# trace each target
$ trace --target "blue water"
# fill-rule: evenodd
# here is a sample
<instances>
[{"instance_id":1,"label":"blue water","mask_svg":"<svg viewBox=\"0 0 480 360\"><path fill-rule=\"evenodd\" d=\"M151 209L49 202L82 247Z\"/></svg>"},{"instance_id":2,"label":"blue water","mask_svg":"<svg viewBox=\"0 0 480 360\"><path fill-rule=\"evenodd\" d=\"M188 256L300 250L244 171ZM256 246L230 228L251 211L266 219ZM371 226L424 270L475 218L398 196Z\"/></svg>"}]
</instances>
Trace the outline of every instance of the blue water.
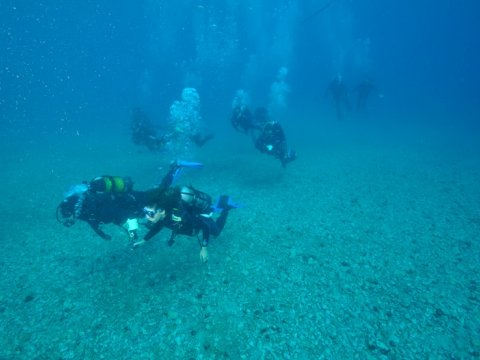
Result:
<instances>
[{"instance_id":1,"label":"blue water","mask_svg":"<svg viewBox=\"0 0 480 360\"><path fill-rule=\"evenodd\" d=\"M108 358L213 358L266 358L316 359L355 358L480 358L479 273L480 143L480 2L471 0L380 1L245 0L37 1L0 1L0 137L3 175L0 184L5 224L0 232L5 249L0 257L4 275L0 288L0 358L98 358L100 352ZM175 154L152 153L131 143L129 130L133 108L144 109L159 130L168 122L170 107L188 86L199 91L202 128L215 133L215 139L194 155L206 168L184 179L216 196L227 191L246 206L231 217L223 236L230 239L212 249L209 265L198 264L196 247L182 244L167 255L162 243L132 258L121 232L107 245L85 226L66 229L55 222L54 210L68 186L106 173L132 176L139 188L149 188ZM267 106L284 127L289 142L298 152L299 158L283 170L276 160L256 151L248 138L235 132L230 125L232 102L238 89L248 92L252 107ZM344 79L352 106L340 120L326 89L338 74ZM376 87L362 112L355 111L355 86L369 78Z\"/></svg>"},{"instance_id":2,"label":"blue water","mask_svg":"<svg viewBox=\"0 0 480 360\"><path fill-rule=\"evenodd\" d=\"M40 126L49 132L62 127L88 126L88 118L95 118L110 123L136 106L142 106L161 120L167 114L167 108L185 86L195 86L202 96L202 106L205 119L226 117L235 89L244 88L250 92L257 105L268 101L268 90L280 66L289 68L287 80L292 90L289 98L290 108L295 113L295 105L308 106L319 112L330 105L323 98L324 88L337 73L342 73L348 85L353 88L365 76L373 79L386 98L377 107L387 114L398 113L414 116L419 113L442 114L473 121L478 117L478 96L480 89L478 37L479 4L474 1L464 1L461 5L451 1L404 2L387 3L380 1L356 2L337 0L320 13L314 14L325 5L321 2L265 1L192 2L144 1L133 4L126 1L85 2L70 4L46 1L31 3L4 1L1 5L1 30L2 56L0 62L2 121L8 123L7 132L19 127Z\"/></svg>"}]
</instances>

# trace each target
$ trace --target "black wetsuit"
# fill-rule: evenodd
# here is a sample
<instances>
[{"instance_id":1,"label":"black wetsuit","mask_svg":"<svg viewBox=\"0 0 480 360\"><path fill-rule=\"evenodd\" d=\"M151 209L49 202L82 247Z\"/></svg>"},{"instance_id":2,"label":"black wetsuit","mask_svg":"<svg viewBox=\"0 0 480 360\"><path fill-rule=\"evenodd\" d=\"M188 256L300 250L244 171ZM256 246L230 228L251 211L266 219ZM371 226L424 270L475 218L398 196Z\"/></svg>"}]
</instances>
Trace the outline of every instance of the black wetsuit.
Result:
<instances>
[{"instance_id":1,"label":"black wetsuit","mask_svg":"<svg viewBox=\"0 0 480 360\"><path fill-rule=\"evenodd\" d=\"M164 149L165 145L165 140L161 137L157 136L156 130L149 118L141 109L135 108L134 111L131 126L131 131L132 141L137 145L145 145L149 150L154 151L160 151Z\"/></svg>"},{"instance_id":2,"label":"black wetsuit","mask_svg":"<svg viewBox=\"0 0 480 360\"><path fill-rule=\"evenodd\" d=\"M196 146L201 147L204 145L214 137L213 133L210 133L206 135L203 135L199 132L196 133L190 136L190 140L195 143Z\"/></svg>"},{"instance_id":3,"label":"black wetsuit","mask_svg":"<svg viewBox=\"0 0 480 360\"><path fill-rule=\"evenodd\" d=\"M285 135L283 130L281 126L278 122L272 121L268 121L264 126L261 133L258 136L255 141L255 145L257 149L264 153L272 155L276 158L280 160L283 166L284 166L289 162L295 159L295 152L288 149Z\"/></svg>"},{"instance_id":4,"label":"black wetsuit","mask_svg":"<svg viewBox=\"0 0 480 360\"><path fill-rule=\"evenodd\" d=\"M107 224L112 223L121 226L129 219L136 218L142 216L142 211L144 204L144 192L137 191L133 191L126 193L115 194L109 193L100 193L89 190L77 197L77 201L75 206L77 209L75 218L87 222L96 233L105 240L111 239L111 236L105 233L100 227L101 224Z\"/></svg>"},{"instance_id":5,"label":"black wetsuit","mask_svg":"<svg viewBox=\"0 0 480 360\"><path fill-rule=\"evenodd\" d=\"M357 86L355 90L357 93L357 109L356 107L357 112L366 112L367 108L367 101L370 96L373 92L377 91L376 87L369 81L367 80L362 82Z\"/></svg>"},{"instance_id":6,"label":"black wetsuit","mask_svg":"<svg viewBox=\"0 0 480 360\"><path fill-rule=\"evenodd\" d=\"M235 130L248 134L255 130L260 130L261 128L257 123L256 125L255 119L248 107L244 106L237 106L233 109L233 113L231 119L231 123Z\"/></svg>"},{"instance_id":7,"label":"black wetsuit","mask_svg":"<svg viewBox=\"0 0 480 360\"><path fill-rule=\"evenodd\" d=\"M331 94L334 101L335 105L337 120L343 120L344 118L345 111L350 110L350 103L348 97L348 92L347 87L341 79L337 78L331 82L326 91L326 95Z\"/></svg>"},{"instance_id":8,"label":"black wetsuit","mask_svg":"<svg viewBox=\"0 0 480 360\"><path fill-rule=\"evenodd\" d=\"M221 211L220 215L215 221L212 217L214 210L209 203L207 207L204 203L200 206L194 204L190 204L182 200L180 187L176 187L170 193L167 201L170 205L165 208L166 215L165 218L152 225L149 232L144 236L144 240L148 241L157 234L165 227L173 231L167 244L172 245L176 235L198 236L201 231L202 237L199 241L201 246L207 246L211 235L217 237L224 228L228 215L228 208ZM207 195L191 188L188 188L199 193Z\"/></svg>"},{"instance_id":9,"label":"black wetsuit","mask_svg":"<svg viewBox=\"0 0 480 360\"><path fill-rule=\"evenodd\" d=\"M96 233L105 240L112 238L100 228L100 224L107 224L111 223L122 226L129 219L133 219L143 217L143 209L148 202L153 198L163 195L172 184L181 167L176 162L172 162L169 170L157 187L146 191L134 191L131 179L127 177L103 176L96 178L89 183L84 183L80 185L82 189L68 196L61 202L57 208L57 219L66 226L69 227L73 225L77 219L87 222Z\"/></svg>"}]
</instances>

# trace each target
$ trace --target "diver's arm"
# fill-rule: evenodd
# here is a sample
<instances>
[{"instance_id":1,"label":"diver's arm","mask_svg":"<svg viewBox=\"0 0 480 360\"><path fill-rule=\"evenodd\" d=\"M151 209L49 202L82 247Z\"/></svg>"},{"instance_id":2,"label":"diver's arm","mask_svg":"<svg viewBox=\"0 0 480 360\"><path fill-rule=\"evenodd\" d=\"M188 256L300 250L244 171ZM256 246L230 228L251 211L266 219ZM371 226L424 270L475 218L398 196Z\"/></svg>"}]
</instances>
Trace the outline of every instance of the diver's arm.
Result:
<instances>
[{"instance_id":1,"label":"diver's arm","mask_svg":"<svg viewBox=\"0 0 480 360\"><path fill-rule=\"evenodd\" d=\"M105 233L100 227L100 223L96 221L87 221L90 226L95 232L95 233L101 237L105 240L111 240L111 235Z\"/></svg>"},{"instance_id":2,"label":"diver's arm","mask_svg":"<svg viewBox=\"0 0 480 360\"><path fill-rule=\"evenodd\" d=\"M167 190L172 184L174 180L176 175L180 168L176 163L172 163L168 172L163 178L159 186L160 189Z\"/></svg>"},{"instance_id":3,"label":"diver's arm","mask_svg":"<svg viewBox=\"0 0 480 360\"><path fill-rule=\"evenodd\" d=\"M200 260L203 262L207 262L208 260L208 252L207 247L202 247L200 251Z\"/></svg>"},{"instance_id":4,"label":"diver's arm","mask_svg":"<svg viewBox=\"0 0 480 360\"><path fill-rule=\"evenodd\" d=\"M147 241L149 240L161 231L164 225L162 221L160 221L153 226L144 237L144 240Z\"/></svg>"},{"instance_id":5,"label":"diver's arm","mask_svg":"<svg viewBox=\"0 0 480 360\"><path fill-rule=\"evenodd\" d=\"M167 245L170 247L174 244L176 235L177 234L176 230L172 230L169 240L167 241Z\"/></svg>"},{"instance_id":6,"label":"diver's arm","mask_svg":"<svg viewBox=\"0 0 480 360\"><path fill-rule=\"evenodd\" d=\"M200 259L203 263L208 261L208 252L207 248L208 244L208 241L210 237L210 226L206 220L201 218L201 215L197 215L198 217L192 220L195 222L194 227L202 232L202 239L199 239L200 247Z\"/></svg>"},{"instance_id":7,"label":"diver's arm","mask_svg":"<svg viewBox=\"0 0 480 360\"><path fill-rule=\"evenodd\" d=\"M210 228L208 222L203 219L197 217L196 221L198 222L197 225L200 229L202 233L202 238L200 241L200 247L201 245L199 257L202 262L207 262L208 260L208 252L207 248L209 240L210 234Z\"/></svg>"},{"instance_id":8,"label":"diver's arm","mask_svg":"<svg viewBox=\"0 0 480 360\"><path fill-rule=\"evenodd\" d=\"M210 235L210 231L208 228L203 230L203 234L201 242L201 247L207 247L209 242Z\"/></svg>"},{"instance_id":9,"label":"diver's arm","mask_svg":"<svg viewBox=\"0 0 480 360\"><path fill-rule=\"evenodd\" d=\"M161 221L157 223L147 232L147 234L143 237L144 238L133 243L132 249L134 249L144 244L154 236L158 233L160 232L163 227L164 226L162 221Z\"/></svg>"},{"instance_id":10,"label":"diver's arm","mask_svg":"<svg viewBox=\"0 0 480 360\"><path fill-rule=\"evenodd\" d=\"M202 235L201 246L199 255L200 259L204 263L208 261L208 250L207 248L210 234L210 230L207 223L202 222Z\"/></svg>"}]
</instances>

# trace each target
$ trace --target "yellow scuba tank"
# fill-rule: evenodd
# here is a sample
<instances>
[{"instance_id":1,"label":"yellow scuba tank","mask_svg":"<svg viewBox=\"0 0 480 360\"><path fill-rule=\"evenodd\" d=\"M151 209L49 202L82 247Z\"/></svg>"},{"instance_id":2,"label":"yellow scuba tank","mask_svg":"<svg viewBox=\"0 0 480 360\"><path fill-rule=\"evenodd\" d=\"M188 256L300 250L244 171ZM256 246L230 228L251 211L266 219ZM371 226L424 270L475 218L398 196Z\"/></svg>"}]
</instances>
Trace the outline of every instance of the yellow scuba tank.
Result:
<instances>
[{"instance_id":1,"label":"yellow scuba tank","mask_svg":"<svg viewBox=\"0 0 480 360\"><path fill-rule=\"evenodd\" d=\"M89 189L94 192L111 193L122 193L127 192L132 190L133 186L133 182L129 177L111 176L106 175L104 176L98 177L92 180L89 184Z\"/></svg>"}]
</instances>

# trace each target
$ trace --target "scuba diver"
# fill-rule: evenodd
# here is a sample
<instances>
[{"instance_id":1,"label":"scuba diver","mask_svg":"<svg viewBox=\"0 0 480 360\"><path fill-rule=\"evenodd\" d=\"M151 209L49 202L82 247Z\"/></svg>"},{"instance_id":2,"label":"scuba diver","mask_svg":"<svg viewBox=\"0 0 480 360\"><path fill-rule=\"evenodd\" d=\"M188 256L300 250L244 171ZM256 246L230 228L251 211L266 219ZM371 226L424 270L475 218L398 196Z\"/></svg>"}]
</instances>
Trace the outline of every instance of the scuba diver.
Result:
<instances>
[{"instance_id":1,"label":"scuba diver","mask_svg":"<svg viewBox=\"0 0 480 360\"><path fill-rule=\"evenodd\" d=\"M254 130L259 130L262 128L256 123L255 118L247 106L243 104L234 107L233 112L231 119L231 123L234 128L238 131L247 134L252 134Z\"/></svg>"},{"instance_id":2,"label":"scuba diver","mask_svg":"<svg viewBox=\"0 0 480 360\"><path fill-rule=\"evenodd\" d=\"M137 145L143 145L147 147L150 151L160 151L164 149L165 145L165 140L161 137L157 136L156 130L151 121L149 117L139 108L134 108L133 113L131 124L131 131L132 141Z\"/></svg>"},{"instance_id":3,"label":"scuba diver","mask_svg":"<svg viewBox=\"0 0 480 360\"><path fill-rule=\"evenodd\" d=\"M296 159L296 152L288 148L284 131L279 123L270 119L269 118L268 110L264 107L258 107L253 116L247 105L239 105L234 108L231 120L232 126L238 131L251 135L256 148L263 153L271 155L280 160L284 168L288 163Z\"/></svg>"},{"instance_id":4,"label":"scuba diver","mask_svg":"<svg viewBox=\"0 0 480 360\"><path fill-rule=\"evenodd\" d=\"M273 120L264 123L262 130L255 140L255 147L263 153L271 155L280 160L283 167L288 163L296 159L296 152L293 150L288 148L284 131L279 123Z\"/></svg>"},{"instance_id":5,"label":"scuba diver","mask_svg":"<svg viewBox=\"0 0 480 360\"><path fill-rule=\"evenodd\" d=\"M179 135L182 131L178 132L178 128L165 129L161 135L157 135L157 132L154 126L146 114L139 108L135 108L133 111L133 115L131 125L131 131L132 141L137 145L144 145L151 151L165 151L170 143L178 140ZM203 136L200 131L197 131L188 135L188 139L192 141L196 146L201 147L214 138L214 133L209 133Z\"/></svg>"},{"instance_id":6,"label":"scuba diver","mask_svg":"<svg viewBox=\"0 0 480 360\"><path fill-rule=\"evenodd\" d=\"M367 103L368 99L372 93L376 92L379 93L377 88L370 79L366 79L359 84L354 90L357 95L356 112L366 114L367 112ZM383 96L382 94L377 94L381 99Z\"/></svg>"},{"instance_id":7,"label":"scuba diver","mask_svg":"<svg viewBox=\"0 0 480 360\"><path fill-rule=\"evenodd\" d=\"M133 182L129 177L109 176L105 175L72 187L63 200L57 207L56 216L58 221L67 227L73 226L78 219L87 222L94 231L105 240L111 240L111 235L107 234L101 229L101 225L112 223L126 229L131 240L138 240L138 219L144 215L143 209L149 199L159 193L165 192L180 174L183 168L190 167L201 167L201 164L182 161L173 161L168 172L163 178L160 184L154 188L146 191L133 191Z\"/></svg>"},{"instance_id":8,"label":"scuba diver","mask_svg":"<svg viewBox=\"0 0 480 360\"><path fill-rule=\"evenodd\" d=\"M201 147L207 143L209 141L214 138L214 134L213 133L209 133L206 135L202 135L200 132L196 132L196 133L190 136L190 139L196 146Z\"/></svg>"},{"instance_id":9,"label":"scuba diver","mask_svg":"<svg viewBox=\"0 0 480 360\"><path fill-rule=\"evenodd\" d=\"M56 213L57 220L65 226L69 227L73 226L77 219L87 222L96 233L105 240L110 240L112 235L106 234L99 225L112 223L123 227L127 230L129 237L133 240L137 238L138 223L136 218L141 216L143 203L143 192L133 191L133 183L131 179L127 177L111 176L103 176L95 178L91 181L76 185L67 193L63 201L58 205Z\"/></svg>"},{"instance_id":10,"label":"scuba diver","mask_svg":"<svg viewBox=\"0 0 480 360\"><path fill-rule=\"evenodd\" d=\"M325 94L326 96L331 95L335 104L336 114L337 120L343 120L344 118L345 111L350 110L351 106L349 100L347 87L342 77L339 73L332 81L327 88Z\"/></svg>"},{"instance_id":11,"label":"scuba diver","mask_svg":"<svg viewBox=\"0 0 480 360\"><path fill-rule=\"evenodd\" d=\"M147 202L143 210L150 225L150 229L143 239L134 243L134 247L141 245L159 233L164 227L172 230L167 245L172 246L177 235L196 236L199 241L200 249L200 259L204 262L208 261L208 254L207 247L211 236L218 237L225 226L230 209L239 207L226 195L221 196L215 205L212 204L212 200L209 195L190 186L178 186L174 187L161 187L150 193L150 198ZM193 167L201 165L197 163L190 163L189 167ZM214 214L220 212L220 215L214 220ZM200 239L200 232L203 234Z\"/></svg>"}]
</instances>

